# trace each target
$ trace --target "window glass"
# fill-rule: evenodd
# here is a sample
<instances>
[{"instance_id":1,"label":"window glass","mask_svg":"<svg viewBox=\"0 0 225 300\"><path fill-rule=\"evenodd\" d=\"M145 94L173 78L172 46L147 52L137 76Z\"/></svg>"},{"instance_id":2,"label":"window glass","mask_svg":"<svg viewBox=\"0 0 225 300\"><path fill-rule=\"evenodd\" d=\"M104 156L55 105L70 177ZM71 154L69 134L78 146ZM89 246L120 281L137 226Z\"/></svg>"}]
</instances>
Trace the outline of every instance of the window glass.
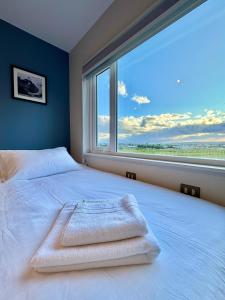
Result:
<instances>
[{"instance_id":1,"label":"window glass","mask_svg":"<svg viewBox=\"0 0 225 300\"><path fill-rule=\"evenodd\" d=\"M150 154L225 159L225 30L225 0L208 0L203 4L122 57L117 62L118 91L117 116L117 151ZM108 82L106 79L105 86L101 90L105 90L104 101L108 102ZM106 110L100 113L110 119ZM108 133L108 122L106 132L101 129L101 134Z\"/></svg>"},{"instance_id":2,"label":"window glass","mask_svg":"<svg viewBox=\"0 0 225 300\"><path fill-rule=\"evenodd\" d=\"M110 136L110 129L109 125L110 117L110 69L106 69L105 71L101 73L96 76L96 110L97 114L96 127L96 146L103 149L108 147L109 146Z\"/></svg>"}]
</instances>

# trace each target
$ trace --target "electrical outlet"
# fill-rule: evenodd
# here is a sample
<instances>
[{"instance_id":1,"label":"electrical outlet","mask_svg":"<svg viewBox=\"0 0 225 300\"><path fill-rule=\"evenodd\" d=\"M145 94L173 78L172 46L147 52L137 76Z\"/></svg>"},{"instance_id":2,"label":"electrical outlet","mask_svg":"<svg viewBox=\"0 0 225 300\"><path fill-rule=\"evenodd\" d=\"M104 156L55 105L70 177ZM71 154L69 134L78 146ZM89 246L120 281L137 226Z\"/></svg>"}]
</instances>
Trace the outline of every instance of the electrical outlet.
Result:
<instances>
[{"instance_id":1,"label":"electrical outlet","mask_svg":"<svg viewBox=\"0 0 225 300\"><path fill-rule=\"evenodd\" d=\"M130 179L136 180L136 173L131 172L127 171L126 173L126 177Z\"/></svg>"},{"instance_id":2,"label":"electrical outlet","mask_svg":"<svg viewBox=\"0 0 225 300\"><path fill-rule=\"evenodd\" d=\"M194 186L189 185L185 184L182 183L180 186L180 192L191 196L200 198L200 187Z\"/></svg>"}]
</instances>

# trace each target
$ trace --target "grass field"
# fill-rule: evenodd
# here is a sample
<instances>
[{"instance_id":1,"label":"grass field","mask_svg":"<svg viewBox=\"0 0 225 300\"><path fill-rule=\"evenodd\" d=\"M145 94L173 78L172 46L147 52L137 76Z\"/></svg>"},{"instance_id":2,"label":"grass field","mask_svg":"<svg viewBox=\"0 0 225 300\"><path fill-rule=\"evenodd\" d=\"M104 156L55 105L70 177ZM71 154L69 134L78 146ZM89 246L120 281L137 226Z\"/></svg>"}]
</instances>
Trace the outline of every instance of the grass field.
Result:
<instances>
[{"instance_id":1,"label":"grass field","mask_svg":"<svg viewBox=\"0 0 225 300\"><path fill-rule=\"evenodd\" d=\"M189 144L166 144L162 145L158 144L148 145L135 145L129 144L131 145L119 144L118 147L118 152L136 153L149 154L163 155L182 156L191 157L206 158L221 159L225 159L225 144L216 144L211 143L207 144L197 143Z\"/></svg>"}]
</instances>

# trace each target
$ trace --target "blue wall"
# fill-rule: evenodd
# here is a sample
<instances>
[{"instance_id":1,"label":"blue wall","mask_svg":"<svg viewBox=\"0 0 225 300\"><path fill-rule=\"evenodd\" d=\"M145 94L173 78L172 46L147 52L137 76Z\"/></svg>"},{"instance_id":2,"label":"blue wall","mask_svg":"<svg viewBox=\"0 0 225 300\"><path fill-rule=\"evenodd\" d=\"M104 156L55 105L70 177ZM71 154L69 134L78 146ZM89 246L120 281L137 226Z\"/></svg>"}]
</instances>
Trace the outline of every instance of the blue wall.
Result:
<instances>
[{"instance_id":1,"label":"blue wall","mask_svg":"<svg viewBox=\"0 0 225 300\"><path fill-rule=\"evenodd\" d=\"M69 149L69 55L65 52L13 26L1 20L0 21L0 149L40 149L61 146L65 146ZM48 85L47 89L48 97L48 105L43 105L34 103L27 101L14 100L11 96L11 65L16 65L21 67L47 76Z\"/></svg>"}]
</instances>

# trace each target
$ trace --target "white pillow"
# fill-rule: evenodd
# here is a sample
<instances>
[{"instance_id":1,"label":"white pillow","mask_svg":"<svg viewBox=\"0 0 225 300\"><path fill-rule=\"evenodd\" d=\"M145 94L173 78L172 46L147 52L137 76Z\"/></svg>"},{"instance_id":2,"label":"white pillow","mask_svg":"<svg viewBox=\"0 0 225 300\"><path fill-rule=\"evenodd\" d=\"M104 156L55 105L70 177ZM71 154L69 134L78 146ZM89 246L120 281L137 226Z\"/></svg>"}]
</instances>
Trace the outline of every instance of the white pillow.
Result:
<instances>
[{"instance_id":1,"label":"white pillow","mask_svg":"<svg viewBox=\"0 0 225 300\"><path fill-rule=\"evenodd\" d=\"M6 150L0 151L0 160L1 180L5 181L12 178L15 179L30 179L52 175L81 169L80 165L76 162L72 158L67 151L65 147L59 147L59 148L40 150Z\"/></svg>"},{"instance_id":2,"label":"white pillow","mask_svg":"<svg viewBox=\"0 0 225 300\"><path fill-rule=\"evenodd\" d=\"M3 175L4 177L3 172L3 161L1 157L1 154L0 155L0 182L3 181ZM0 152L1 153L1 150Z\"/></svg>"}]
</instances>

